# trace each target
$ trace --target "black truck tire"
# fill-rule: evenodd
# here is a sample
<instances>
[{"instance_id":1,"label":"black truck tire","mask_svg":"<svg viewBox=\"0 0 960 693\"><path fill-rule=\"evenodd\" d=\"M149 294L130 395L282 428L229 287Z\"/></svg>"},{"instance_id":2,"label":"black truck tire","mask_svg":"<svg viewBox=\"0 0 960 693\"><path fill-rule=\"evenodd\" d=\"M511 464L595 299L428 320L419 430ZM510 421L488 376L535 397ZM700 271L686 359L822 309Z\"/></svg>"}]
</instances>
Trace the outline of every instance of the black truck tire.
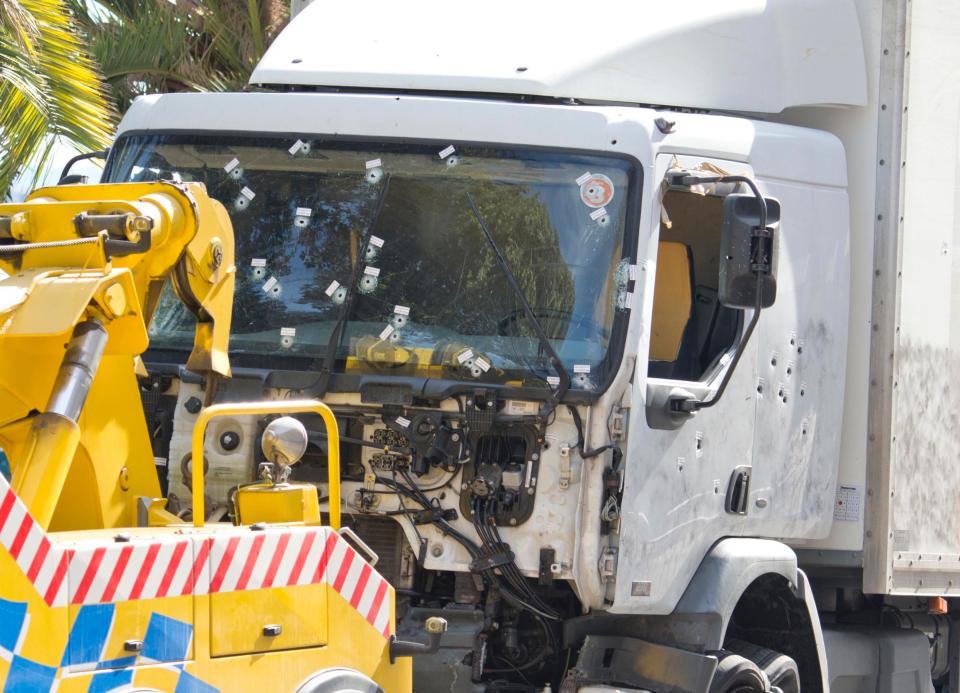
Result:
<instances>
[{"instance_id":1,"label":"black truck tire","mask_svg":"<svg viewBox=\"0 0 960 693\"><path fill-rule=\"evenodd\" d=\"M796 663L791 657L753 643L737 640L730 640L725 644L728 649L752 661L766 674L771 686L779 688L782 693L800 693L800 683L799 670Z\"/></svg>"},{"instance_id":2,"label":"black truck tire","mask_svg":"<svg viewBox=\"0 0 960 693\"><path fill-rule=\"evenodd\" d=\"M718 660L718 665L709 689L709 693L767 693L769 689L769 683L765 675L755 663L740 655L730 651L721 651L716 653Z\"/></svg>"}]
</instances>

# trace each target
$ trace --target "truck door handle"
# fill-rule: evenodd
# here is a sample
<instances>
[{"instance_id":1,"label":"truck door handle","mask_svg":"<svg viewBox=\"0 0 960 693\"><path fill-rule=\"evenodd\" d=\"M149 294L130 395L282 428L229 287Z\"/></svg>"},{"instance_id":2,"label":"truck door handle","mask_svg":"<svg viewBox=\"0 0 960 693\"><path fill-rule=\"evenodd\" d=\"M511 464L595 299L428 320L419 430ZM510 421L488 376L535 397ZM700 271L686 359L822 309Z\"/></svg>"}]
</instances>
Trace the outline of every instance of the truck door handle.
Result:
<instances>
[{"instance_id":1,"label":"truck door handle","mask_svg":"<svg viewBox=\"0 0 960 693\"><path fill-rule=\"evenodd\" d=\"M264 636L270 637L274 637L279 636L282 632L282 625L278 624L269 624L264 626L262 631Z\"/></svg>"},{"instance_id":2,"label":"truck door handle","mask_svg":"<svg viewBox=\"0 0 960 693\"><path fill-rule=\"evenodd\" d=\"M749 496L749 489L752 467L744 465L736 467L731 476L726 494L725 505L726 512L732 514L747 515L747 504Z\"/></svg>"},{"instance_id":3,"label":"truck door handle","mask_svg":"<svg viewBox=\"0 0 960 693\"><path fill-rule=\"evenodd\" d=\"M143 648L144 644L142 640L128 640L124 642L123 648L125 652L141 652Z\"/></svg>"}]
</instances>

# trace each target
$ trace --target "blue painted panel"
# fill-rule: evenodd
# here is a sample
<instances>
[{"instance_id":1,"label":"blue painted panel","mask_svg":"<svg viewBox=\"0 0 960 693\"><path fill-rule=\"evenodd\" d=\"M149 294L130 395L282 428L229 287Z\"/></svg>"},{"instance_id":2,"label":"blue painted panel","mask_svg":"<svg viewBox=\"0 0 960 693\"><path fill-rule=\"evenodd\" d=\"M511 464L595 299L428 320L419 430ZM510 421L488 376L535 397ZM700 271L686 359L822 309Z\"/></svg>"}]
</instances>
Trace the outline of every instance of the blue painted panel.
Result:
<instances>
[{"instance_id":1,"label":"blue painted panel","mask_svg":"<svg viewBox=\"0 0 960 693\"><path fill-rule=\"evenodd\" d=\"M22 630L27 610L27 604L23 602L16 602L0 599L0 646L12 653L14 652Z\"/></svg>"},{"instance_id":2,"label":"blue painted panel","mask_svg":"<svg viewBox=\"0 0 960 693\"><path fill-rule=\"evenodd\" d=\"M185 671L180 674L180 676L174 693L219 693L220 690Z\"/></svg>"},{"instance_id":3,"label":"blue painted panel","mask_svg":"<svg viewBox=\"0 0 960 693\"><path fill-rule=\"evenodd\" d=\"M122 686L128 686L132 684L134 669L117 669L110 671L105 671L95 674L91 680L88 689L88 693L106 693Z\"/></svg>"},{"instance_id":4,"label":"blue painted panel","mask_svg":"<svg viewBox=\"0 0 960 693\"><path fill-rule=\"evenodd\" d=\"M96 663L100 660L109 636L114 616L114 604L83 605L80 610L70 632L68 646L64 656L62 666Z\"/></svg>"},{"instance_id":5,"label":"blue painted panel","mask_svg":"<svg viewBox=\"0 0 960 693\"><path fill-rule=\"evenodd\" d=\"M144 641L144 646L140 656L144 659L163 662L186 660L193 630L192 624L174 619L152 612Z\"/></svg>"},{"instance_id":6,"label":"blue painted panel","mask_svg":"<svg viewBox=\"0 0 960 693\"><path fill-rule=\"evenodd\" d=\"M4 688L4 693L36 693L42 691L49 691L55 681L56 668L43 665L14 655Z\"/></svg>"}]
</instances>

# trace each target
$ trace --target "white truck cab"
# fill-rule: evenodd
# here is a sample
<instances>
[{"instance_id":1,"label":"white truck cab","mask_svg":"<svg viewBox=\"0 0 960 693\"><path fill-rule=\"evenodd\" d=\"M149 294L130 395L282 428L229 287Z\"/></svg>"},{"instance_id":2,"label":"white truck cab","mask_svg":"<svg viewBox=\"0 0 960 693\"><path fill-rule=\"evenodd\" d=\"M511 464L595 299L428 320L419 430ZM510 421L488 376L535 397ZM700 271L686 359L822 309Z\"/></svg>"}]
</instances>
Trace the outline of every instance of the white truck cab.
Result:
<instances>
[{"instance_id":1,"label":"white truck cab","mask_svg":"<svg viewBox=\"0 0 960 693\"><path fill-rule=\"evenodd\" d=\"M246 93L149 95L136 100L121 124L105 173L108 180L199 180L231 210L239 259L229 381L204 382L181 367L193 341L187 313L163 297L151 333L147 410L161 477L184 503L189 498L190 430L202 404L242 396L322 398L340 416L344 511L357 532L380 556L378 568L397 588L400 630L442 613L451 626L439 652L414 661L417 691L825 691L928 691L945 673L948 617L931 613L925 598L951 595L953 573L932 566L936 587L886 581L924 533L894 537L891 482L893 366L878 353L900 328L884 308L900 290L887 273L899 263L896 216L901 168L887 152L903 131L906 20L902 3L846 0L582 4L489 2L471 9L436 0L411 6L378 0L361 6L316 0L293 19L254 71ZM231 517L233 489L257 476L257 417L221 421L214 453L204 463L213 514ZM325 429L306 416L313 449L293 473L324 488ZM895 252L872 270L875 242ZM888 609L917 616L892 624Z\"/></svg>"}]
</instances>

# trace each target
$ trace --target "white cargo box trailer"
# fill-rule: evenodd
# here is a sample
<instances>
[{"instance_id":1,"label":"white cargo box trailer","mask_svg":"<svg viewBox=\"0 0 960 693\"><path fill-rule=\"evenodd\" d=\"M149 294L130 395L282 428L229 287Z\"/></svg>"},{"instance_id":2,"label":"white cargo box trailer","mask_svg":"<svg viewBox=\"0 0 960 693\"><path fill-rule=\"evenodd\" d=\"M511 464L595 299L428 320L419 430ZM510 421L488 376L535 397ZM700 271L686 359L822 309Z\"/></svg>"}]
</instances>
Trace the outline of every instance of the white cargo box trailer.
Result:
<instances>
[{"instance_id":1,"label":"white cargo box trailer","mask_svg":"<svg viewBox=\"0 0 960 693\"><path fill-rule=\"evenodd\" d=\"M844 141L848 159L848 182L851 201L851 314L843 440L834 528L829 538L813 544L821 551L802 554L806 559L840 565L862 565L864 592L917 596L951 595L960 590L960 476L955 460L960 453L960 264L956 254L960 233L960 157L960 3L859 0L858 6L868 71L869 107L838 113L806 109L779 117L832 131Z\"/></svg>"}]
</instances>

